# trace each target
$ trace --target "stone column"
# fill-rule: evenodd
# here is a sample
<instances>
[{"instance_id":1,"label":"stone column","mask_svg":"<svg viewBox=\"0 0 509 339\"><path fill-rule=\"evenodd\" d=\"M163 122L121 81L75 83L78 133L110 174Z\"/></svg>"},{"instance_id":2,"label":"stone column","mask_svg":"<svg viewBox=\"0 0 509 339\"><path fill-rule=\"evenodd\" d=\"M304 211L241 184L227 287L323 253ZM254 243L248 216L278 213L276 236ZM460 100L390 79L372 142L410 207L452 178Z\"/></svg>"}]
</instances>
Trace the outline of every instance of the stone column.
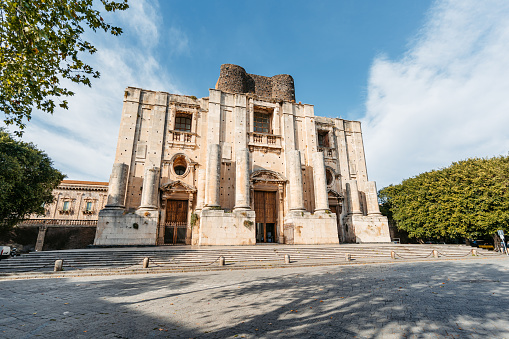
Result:
<instances>
[{"instance_id":1,"label":"stone column","mask_svg":"<svg viewBox=\"0 0 509 339\"><path fill-rule=\"evenodd\" d=\"M358 189L357 182L356 180L351 180L347 183L346 184L347 192L349 200L349 214L362 214L360 207L359 193Z\"/></svg>"},{"instance_id":2,"label":"stone column","mask_svg":"<svg viewBox=\"0 0 509 339\"><path fill-rule=\"evenodd\" d=\"M376 184L374 181L369 181L364 184L365 191L367 203L367 214L370 215L376 216L377 215L381 215L379 208L377 193Z\"/></svg>"},{"instance_id":3,"label":"stone column","mask_svg":"<svg viewBox=\"0 0 509 339\"><path fill-rule=\"evenodd\" d=\"M284 222L283 224L284 218L284 184L279 182L278 187L278 196L279 200L278 213L278 225L277 225L279 232L278 242L282 244L284 243Z\"/></svg>"},{"instance_id":4,"label":"stone column","mask_svg":"<svg viewBox=\"0 0 509 339\"><path fill-rule=\"evenodd\" d=\"M187 245L191 245L192 239L192 229L191 220L193 212L194 193L189 193L188 200L188 215L186 235L185 244Z\"/></svg>"},{"instance_id":5,"label":"stone column","mask_svg":"<svg viewBox=\"0 0 509 339\"><path fill-rule=\"evenodd\" d=\"M304 205L303 192L302 174L301 161L300 151L296 150L287 151L287 159L289 168L289 172L290 176L289 179L290 201L290 211L304 211L305 209Z\"/></svg>"},{"instance_id":6,"label":"stone column","mask_svg":"<svg viewBox=\"0 0 509 339\"><path fill-rule=\"evenodd\" d=\"M236 175L235 198L235 205L234 209L250 209L249 196L250 192L249 171L249 153L248 149L244 149L240 150L237 150L235 155L236 159Z\"/></svg>"},{"instance_id":7,"label":"stone column","mask_svg":"<svg viewBox=\"0 0 509 339\"><path fill-rule=\"evenodd\" d=\"M158 206L157 197L159 189L158 185L159 179L159 167L145 168L145 171L143 181L143 185L140 208L145 209L157 209Z\"/></svg>"},{"instance_id":8,"label":"stone column","mask_svg":"<svg viewBox=\"0 0 509 339\"><path fill-rule=\"evenodd\" d=\"M108 190L108 197L107 201L106 208L116 208L121 209L125 207L125 196L127 183L128 169L128 165L124 163L115 163L113 165L112 172L110 178Z\"/></svg>"},{"instance_id":9,"label":"stone column","mask_svg":"<svg viewBox=\"0 0 509 339\"><path fill-rule=\"evenodd\" d=\"M219 144L209 144L207 148L207 157L206 180L206 203L205 207L220 207L220 177L221 155L221 150Z\"/></svg>"},{"instance_id":10,"label":"stone column","mask_svg":"<svg viewBox=\"0 0 509 339\"><path fill-rule=\"evenodd\" d=\"M197 202L196 211L197 213L203 209L205 202L205 194L206 180L205 175L206 177L206 173L205 169L201 169L197 170L197 177L198 175L197 182Z\"/></svg>"},{"instance_id":11,"label":"stone column","mask_svg":"<svg viewBox=\"0 0 509 339\"><path fill-rule=\"evenodd\" d=\"M313 165L313 180L314 184L315 204L315 212L324 212L329 210L328 198L326 178L324 159L324 155L323 152L317 152L312 155Z\"/></svg>"}]
</instances>

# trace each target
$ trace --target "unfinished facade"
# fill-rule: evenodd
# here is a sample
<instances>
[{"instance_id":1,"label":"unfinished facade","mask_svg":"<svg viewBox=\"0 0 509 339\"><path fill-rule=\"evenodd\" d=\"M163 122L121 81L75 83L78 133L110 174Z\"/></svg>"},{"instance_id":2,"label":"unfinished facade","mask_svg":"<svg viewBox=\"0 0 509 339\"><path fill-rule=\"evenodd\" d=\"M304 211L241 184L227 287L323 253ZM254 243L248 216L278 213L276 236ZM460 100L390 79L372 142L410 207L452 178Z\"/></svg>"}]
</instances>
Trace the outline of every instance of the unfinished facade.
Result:
<instances>
[{"instance_id":1,"label":"unfinished facade","mask_svg":"<svg viewBox=\"0 0 509 339\"><path fill-rule=\"evenodd\" d=\"M333 244L343 242L390 242L387 219L380 214L375 183L368 181L360 122L315 116L313 105L296 103L293 78L287 74L268 77L249 74L240 66L226 64L221 66L221 72L215 88L204 98L151 91L130 87L126 89L115 161L110 179L107 205L99 214L95 245L148 245L182 243L197 245L251 245L259 242L295 244Z\"/></svg>"}]
</instances>

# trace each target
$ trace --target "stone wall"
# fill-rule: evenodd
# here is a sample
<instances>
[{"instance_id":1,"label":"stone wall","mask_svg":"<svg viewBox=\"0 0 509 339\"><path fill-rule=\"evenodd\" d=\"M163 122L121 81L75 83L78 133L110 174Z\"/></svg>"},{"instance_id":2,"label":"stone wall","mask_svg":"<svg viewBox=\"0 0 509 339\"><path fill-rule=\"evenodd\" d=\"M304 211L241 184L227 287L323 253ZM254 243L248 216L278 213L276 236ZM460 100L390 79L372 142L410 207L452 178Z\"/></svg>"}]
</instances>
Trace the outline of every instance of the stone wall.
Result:
<instances>
[{"instance_id":1,"label":"stone wall","mask_svg":"<svg viewBox=\"0 0 509 339\"><path fill-rule=\"evenodd\" d=\"M216 210L211 209L207 210L203 210L201 214L200 220L199 239L196 245L256 245L255 228L255 215L254 211L234 211L231 213L226 213L222 210Z\"/></svg>"},{"instance_id":2,"label":"stone wall","mask_svg":"<svg viewBox=\"0 0 509 339\"><path fill-rule=\"evenodd\" d=\"M339 239L336 218L336 214L332 213L321 213L313 214L306 212L294 212L288 214L285 220L284 231L285 243L290 244L301 245L306 244L310 245L321 244L339 244Z\"/></svg>"},{"instance_id":3,"label":"stone wall","mask_svg":"<svg viewBox=\"0 0 509 339\"><path fill-rule=\"evenodd\" d=\"M282 74L269 77L252 74L248 74L245 69L237 65L228 64L221 65L219 78L216 84L216 89L226 92L233 93L248 93L253 94L260 98L269 99L275 99L287 101L295 101L295 95L294 80L290 75Z\"/></svg>"},{"instance_id":4,"label":"stone wall","mask_svg":"<svg viewBox=\"0 0 509 339\"><path fill-rule=\"evenodd\" d=\"M89 245L92 245L94 241L96 231L96 227L49 227L45 235L43 250L53 250L76 249L85 248Z\"/></svg>"}]
</instances>

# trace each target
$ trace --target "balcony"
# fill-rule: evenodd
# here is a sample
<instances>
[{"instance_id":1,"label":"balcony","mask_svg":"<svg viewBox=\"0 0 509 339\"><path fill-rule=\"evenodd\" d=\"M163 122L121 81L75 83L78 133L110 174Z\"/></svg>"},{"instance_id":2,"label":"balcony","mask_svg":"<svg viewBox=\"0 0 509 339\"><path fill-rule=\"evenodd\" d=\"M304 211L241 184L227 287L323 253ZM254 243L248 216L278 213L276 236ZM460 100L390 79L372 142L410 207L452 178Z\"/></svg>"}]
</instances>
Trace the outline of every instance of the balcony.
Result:
<instances>
[{"instance_id":1,"label":"balcony","mask_svg":"<svg viewBox=\"0 0 509 339\"><path fill-rule=\"evenodd\" d=\"M170 147L187 148L196 149L196 137L197 137L196 133L181 131L174 130L170 130L168 137L167 142Z\"/></svg>"},{"instance_id":2,"label":"balcony","mask_svg":"<svg viewBox=\"0 0 509 339\"><path fill-rule=\"evenodd\" d=\"M328 147L320 147L319 145L318 150L318 152L323 152L324 154L324 158L327 159L332 159L336 158L336 153L335 149Z\"/></svg>"},{"instance_id":3,"label":"balcony","mask_svg":"<svg viewBox=\"0 0 509 339\"><path fill-rule=\"evenodd\" d=\"M69 227L75 226L82 227L97 227L97 220L89 220L67 219L28 219L19 223L17 226L51 226L56 227L54 226Z\"/></svg>"},{"instance_id":4,"label":"balcony","mask_svg":"<svg viewBox=\"0 0 509 339\"><path fill-rule=\"evenodd\" d=\"M248 133L249 137L249 142L248 144L250 151L259 150L265 152L274 152L280 155L282 148L282 138L280 135L276 135L264 133L253 132Z\"/></svg>"}]
</instances>

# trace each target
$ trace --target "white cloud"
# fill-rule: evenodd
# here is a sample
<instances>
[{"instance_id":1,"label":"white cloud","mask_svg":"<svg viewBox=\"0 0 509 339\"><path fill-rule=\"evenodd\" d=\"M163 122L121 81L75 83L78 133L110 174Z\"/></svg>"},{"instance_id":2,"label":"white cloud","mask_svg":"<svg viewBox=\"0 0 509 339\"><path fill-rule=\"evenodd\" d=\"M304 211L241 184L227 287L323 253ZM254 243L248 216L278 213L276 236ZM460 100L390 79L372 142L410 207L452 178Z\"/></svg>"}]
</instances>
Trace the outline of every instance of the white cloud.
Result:
<instances>
[{"instance_id":1,"label":"white cloud","mask_svg":"<svg viewBox=\"0 0 509 339\"><path fill-rule=\"evenodd\" d=\"M381 56L376 59L371 68L363 129L367 161L371 179L378 181L379 188L432 169L448 166L451 162L472 157L483 157L508 154L509 148L509 27L509 2L502 0L479 1L473 0L438 1L430 11L426 24L402 59L393 61Z\"/></svg>"},{"instance_id":2,"label":"white cloud","mask_svg":"<svg viewBox=\"0 0 509 339\"><path fill-rule=\"evenodd\" d=\"M123 93L126 87L131 86L178 93L178 89L172 84L172 79L156 58L154 51L156 48L162 21L158 15L158 2L141 0L129 0L130 9L121 15L113 14L104 17L109 21L124 28L124 34L119 38L99 32L95 34L87 33L86 37L99 51L86 60L101 73L101 78L92 82L92 88L71 84L67 86L77 94L69 99L69 111L58 110L53 116L36 111L22 139L33 142L53 159L55 166L67 174L69 179L108 181L115 154L122 108Z\"/></svg>"},{"instance_id":3,"label":"white cloud","mask_svg":"<svg viewBox=\"0 0 509 339\"><path fill-rule=\"evenodd\" d=\"M173 55L185 55L190 53L189 42L187 34L178 28L172 25L169 30L168 38L170 49L170 53Z\"/></svg>"},{"instance_id":4,"label":"white cloud","mask_svg":"<svg viewBox=\"0 0 509 339\"><path fill-rule=\"evenodd\" d=\"M159 36L159 32L162 22L162 18L160 14L159 6L157 1L141 0L137 0L133 1L129 1L130 8L126 11L121 12L118 14L123 22L129 26L132 32L137 35L137 40L147 48L151 48L158 44Z\"/></svg>"}]
</instances>

